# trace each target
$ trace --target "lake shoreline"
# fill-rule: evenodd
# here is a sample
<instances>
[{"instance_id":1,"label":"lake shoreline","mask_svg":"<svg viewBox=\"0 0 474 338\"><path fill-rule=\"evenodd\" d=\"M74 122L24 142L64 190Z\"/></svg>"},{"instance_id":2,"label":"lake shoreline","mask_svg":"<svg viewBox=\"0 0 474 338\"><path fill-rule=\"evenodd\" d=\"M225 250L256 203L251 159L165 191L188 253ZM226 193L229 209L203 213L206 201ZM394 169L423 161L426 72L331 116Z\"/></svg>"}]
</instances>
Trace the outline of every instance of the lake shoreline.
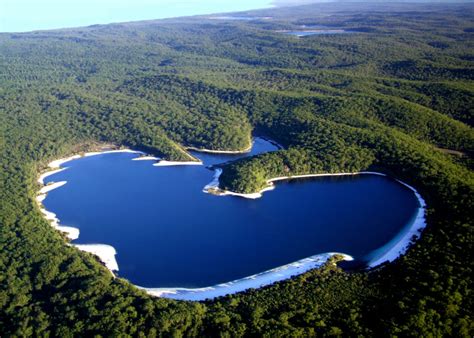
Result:
<instances>
[{"instance_id":1,"label":"lake shoreline","mask_svg":"<svg viewBox=\"0 0 474 338\"><path fill-rule=\"evenodd\" d=\"M337 253L323 253L302 259L298 261L253 275L229 282L202 288L144 288L137 286L151 295L160 297L187 300L203 300L241 292L253 288L258 288L291 278L316 268L320 267ZM160 160L152 166L181 165L202 165L202 162L182 162L162 161L158 158L146 154L142 152L129 149L115 149L109 150L87 152L82 155L77 154L50 162L48 166L51 170L40 174L38 181L43 187L39 190L36 200L42 214L55 229L65 233L71 241L79 238L79 229L60 225L59 220L55 214L45 209L41 202L46 198L47 193L66 184L66 181L54 182L52 184L44 185L44 178L68 169L60 166L69 161L84 157L113 153L131 153L141 155L130 160L134 161L143 160ZM368 263L368 268L373 268L385 262L390 262L403 255L411 244L414 237L418 238L426 225L425 212L426 203L416 189L401 181L395 180L414 192L420 206L414 221L404 235L384 254ZM350 173L314 174L275 177L267 180L268 186L258 192L251 194L241 194L219 189L219 178L222 173L222 169L216 167L213 180L203 188L203 192L224 196L229 195L252 199L261 198L263 193L275 188L274 182L301 178L366 175L388 176L385 174L371 171ZM107 268L115 276L114 271L120 271L115 256L117 252L112 246L104 244L67 244L74 246L80 250L94 254ZM341 254L347 261L354 259L350 256Z\"/></svg>"},{"instance_id":2,"label":"lake shoreline","mask_svg":"<svg viewBox=\"0 0 474 338\"><path fill-rule=\"evenodd\" d=\"M394 179L395 181L409 189L414 193L419 205L418 209L409 229L401 237L397 239L395 243L392 243L392 248L382 255L368 262L368 268L374 268L386 262L391 262L405 254L414 241L419 239L423 230L427 227L426 216L426 202L415 188L400 180Z\"/></svg>"},{"instance_id":3,"label":"lake shoreline","mask_svg":"<svg viewBox=\"0 0 474 338\"><path fill-rule=\"evenodd\" d=\"M156 161L153 165L158 167L163 166L189 165L203 165L202 161L167 161L140 151L127 148L121 148L120 146L107 144L93 147L88 151L84 151L62 158L54 160L48 163L47 168L51 169L40 173L37 182L41 187L35 198L36 203L42 215L54 229L64 234L68 240L73 241L78 239L80 234L80 229L73 227L61 225L60 221L55 213L47 210L42 203L46 198L49 192L65 185L67 181L52 182L45 185L44 180L48 177L68 169L67 167L61 167L65 163L82 158L105 154L122 153L130 153L140 155L132 160L135 161L149 160ZM119 271L118 263L114 257L117 253L114 247L106 244L74 244L66 243L77 248L82 251L94 254L107 268L115 278L114 271Z\"/></svg>"},{"instance_id":4,"label":"lake shoreline","mask_svg":"<svg viewBox=\"0 0 474 338\"><path fill-rule=\"evenodd\" d=\"M198 148L190 146L191 147L186 147L186 150L204 153L219 154L242 154L250 152L253 146L253 142L250 142L249 146L247 148L240 150L215 150L203 148Z\"/></svg>"},{"instance_id":5,"label":"lake shoreline","mask_svg":"<svg viewBox=\"0 0 474 338\"><path fill-rule=\"evenodd\" d=\"M248 147L244 149L240 150L215 150L203 148L198 148L190 146L191 147L185 147L186 150L197 152L215 154L230 154L228 155L237 154L243 154L251 152L252 149L254 145L254 139L251 139ZM281 145L274 141L270 139L263 136L255 136L255 138L259 138L264 140L274 145L280 149L284 149Z\"/></svg>"},{"instance_id":6,"label":"lake shoreline","mask_svg":"<svg viewBox=\"0 0 474 338\"><path fill-rule=\"evenodd\" d=\"M365 171L361 172L345 173L337 173L315 174L308 174L276 177L266 180L267 186L256 192L252 193L239 193L227 190L224 190L219 187L219 178L222 173L222 169L216 168L213 180L209 184L205 186L203 192L213 194L219 196L235 196L250 199L255 199L263 197L264 192L273 190L275 186L273 182L303 178L327 177L332 176L344 176L367 175L388 176L382 173L376 172Z\"/></svg>"},{"instance_id":7,"label":"lake shoreline","mask_svg":"<svg viewBox=\"0 0 474 338\"><path fill-rule=\"evenodd\" d=\"M65 185L68 181L53 182L45 185L44 180L48 177L57 173L67 170L67 167L60 167L65 163L74 160L87 157L104 154L119 153L131 153L145 155L144 152L132 150L127 148L121 149L117 146L107 146L104 150L84 152L55 160L52 161L46 166L52 170L41 173L36 181L42 186L38 192L35 199L40 211L53 228L63 233L71 241L79 239L80 231L78 228L62 225L60 225L60 221L55 213L47 210L42 203L46 198L49 192ZM115 258L116 252L114 248L105 244L73 244L67 243L67 245L72 245L82 251L88 252L96 255L99 259L108 269L115 277L114 271L119 271L117 260Z\"/></svg>"},{"instance_id":8,"label":"lake shoreline","mask_svg":"<svg viewBox=\"0 0 474 338\"><path fill-rule=\"evenodd\" d=\"M312 256L268 270L246 277L208 287L194 288L152 288L138 287L151 295L158 297L168 298L177 300L198 301L220 297L245 291L249 289L255 289L267 286L277 282L283 281L302 274L313 269L319 268L328 262L328 260L335 256L340 256L343 261L352 261L354 258L347 254L330 252L332 253L325 253Z\"/></svg>"}]
</instances>

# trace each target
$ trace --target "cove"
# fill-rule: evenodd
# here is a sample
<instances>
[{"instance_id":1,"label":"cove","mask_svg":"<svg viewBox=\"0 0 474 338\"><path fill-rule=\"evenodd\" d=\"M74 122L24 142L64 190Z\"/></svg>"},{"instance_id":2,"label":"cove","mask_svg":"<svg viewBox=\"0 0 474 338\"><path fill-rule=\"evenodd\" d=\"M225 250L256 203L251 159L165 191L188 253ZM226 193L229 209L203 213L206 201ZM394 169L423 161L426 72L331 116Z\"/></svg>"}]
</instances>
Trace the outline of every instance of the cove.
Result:
<instances>
[{"instance_id":1,"label":"cove","mask_svg":"<svg viewBox=\"0 0 474 338\"><path fill-rule=\"evenodd\" d=\"M207 166L277 149L276 145L257 137L251 152L247 154L230 155L192 152L205 165L154 167L152 161L134 161L139 155L135 153L112 153L80 158L62 164L67 169L48 176L44 183L68 181L59 188L52 190L42 202L46 209L56 213L62 224L79 229L81 234L72 244L87 244L102 243L113 247L117 250L118 275L141 287L154 288L203 288L244 278L312 257L311 264L323 263L329 256L325 253L338 252L349 255L362 264L369 265L391 250L410 229L419 212L420 204L412 190L388 177L372 175L325 177L278 182L275 190L265 193L262 198L253 200L230 196L223 197L203 193L203 187L212 180L214 173Z\"/></svg>"}]
</instances>

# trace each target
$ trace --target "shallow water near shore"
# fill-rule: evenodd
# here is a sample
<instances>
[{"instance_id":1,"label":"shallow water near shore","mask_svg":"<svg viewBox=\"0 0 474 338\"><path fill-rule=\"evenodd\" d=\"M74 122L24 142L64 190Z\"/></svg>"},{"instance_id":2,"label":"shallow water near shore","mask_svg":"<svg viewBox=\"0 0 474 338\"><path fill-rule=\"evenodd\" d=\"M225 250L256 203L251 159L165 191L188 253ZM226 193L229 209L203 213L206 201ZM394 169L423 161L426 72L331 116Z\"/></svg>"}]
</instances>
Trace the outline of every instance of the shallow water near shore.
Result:
<instances>
[{"instance_id":1,"label":"shallow water near shore","mask_svg":"<svg viewBox=\"0 0 474 338\"><path fill-rule=\"evenodd\" d=\"M251 200L235 197L222 197L203 193L202 188L211 181L214 173L206 166L278 149L271 143L257 137L251 153L235 155L192 153L203 161L203 166L182 166L154 167L151 161L131 161L139 155L131 153L114 153L81 158L62 164L68 169L47 177L46 182L68 181L65 185L48 193L43 203L46 209L57 214L61 224L79 228L81 233L75 244L104 243L117 249L118 275L137 285L156 288L177 287L190 288L205 287L246 277L321 253L340 252L353 256L357 262L367 263L391 249L389 244L408 230L420 206L414 192L390 178L371 175L328 177L279 182L275 190L265 193L261 199Z\"/></svg>"}]
</instances>

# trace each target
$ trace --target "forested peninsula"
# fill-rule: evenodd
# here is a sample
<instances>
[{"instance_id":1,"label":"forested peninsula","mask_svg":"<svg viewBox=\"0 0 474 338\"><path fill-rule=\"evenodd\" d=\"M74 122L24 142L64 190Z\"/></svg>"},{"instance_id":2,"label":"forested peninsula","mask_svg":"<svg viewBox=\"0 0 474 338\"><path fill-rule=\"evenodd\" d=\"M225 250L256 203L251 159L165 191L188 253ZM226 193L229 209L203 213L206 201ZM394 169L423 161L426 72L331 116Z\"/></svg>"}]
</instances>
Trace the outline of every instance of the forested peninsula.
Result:
<instances>
[{"instance_id":1,"label":"forested peninsula","mask_svg":"<svg viewBox=\"0 0 474 338\"><path fill-rule=\"evenodd\" d=\"M474 180L472 156L474 145L473 119L474 99L474 4L349 4L337 3L271 9L235 14L239 19L207 16L105 25L47 31L0 34L0 331L2 336L264 336L470 336L474 335L472 285L473 222L472 215ZM282 145L283 149L221 165L220 188L246 194L262 189L271 177L371 170L385 173L416 188L426 201L427 228L400 259L372 270L344 269L330 260L324 267L272 285L202 302L175 301L151 296L121 278L114 278L96 257L66 244L68 238L45 221L35 200L38 176L50 161L108 143L139 150L170 161L194 161L185 148L236 151L247 149L252 134L265 136ZM326 34L298 37L281 33L307 27L351 31L346 34Z\"/></svg>"}]
</instances>

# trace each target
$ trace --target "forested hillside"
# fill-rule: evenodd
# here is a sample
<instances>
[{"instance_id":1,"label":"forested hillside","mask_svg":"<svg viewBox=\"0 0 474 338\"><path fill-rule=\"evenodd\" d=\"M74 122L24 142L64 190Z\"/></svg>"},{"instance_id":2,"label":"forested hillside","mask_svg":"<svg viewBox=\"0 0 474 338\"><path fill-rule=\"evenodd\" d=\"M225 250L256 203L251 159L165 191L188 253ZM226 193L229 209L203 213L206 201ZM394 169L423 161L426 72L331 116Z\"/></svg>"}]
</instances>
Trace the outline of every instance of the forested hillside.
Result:
<instances>
[{"instance_id":1,"label":"forested hillside","mask_svg":"<svg viewBox=\"0 0 474 338\"><path fill-rule=\"evenodd\" d=\"M470 336L474 335L472 284L473 225L472 220L474 180L472 156L474 149L474 5L468 4L322 4L239 13L256 19L232 20L198 17L0 35L0 336L134 335L139 336L329 336ZM38 187L37 176L50 160L106 142L141 149L171 160L194 160L184 149L188 146L224 150L247 149L252 134L267 136L283 145L284 149L223 165L220 187L239 192L253 192L266 186L266 180L274 176L376 169L413 185L427 201L427 229L404 257L371 271L347 271L330 262L323 268L265 288L199 303L153 298L121 278L115 279L95 257L65 244L65 236L54 230L42 216L34 199ZM304 26L347 30L351 33L295 37L276 31L300 29Z\"/></svg>"}]
</instances>

